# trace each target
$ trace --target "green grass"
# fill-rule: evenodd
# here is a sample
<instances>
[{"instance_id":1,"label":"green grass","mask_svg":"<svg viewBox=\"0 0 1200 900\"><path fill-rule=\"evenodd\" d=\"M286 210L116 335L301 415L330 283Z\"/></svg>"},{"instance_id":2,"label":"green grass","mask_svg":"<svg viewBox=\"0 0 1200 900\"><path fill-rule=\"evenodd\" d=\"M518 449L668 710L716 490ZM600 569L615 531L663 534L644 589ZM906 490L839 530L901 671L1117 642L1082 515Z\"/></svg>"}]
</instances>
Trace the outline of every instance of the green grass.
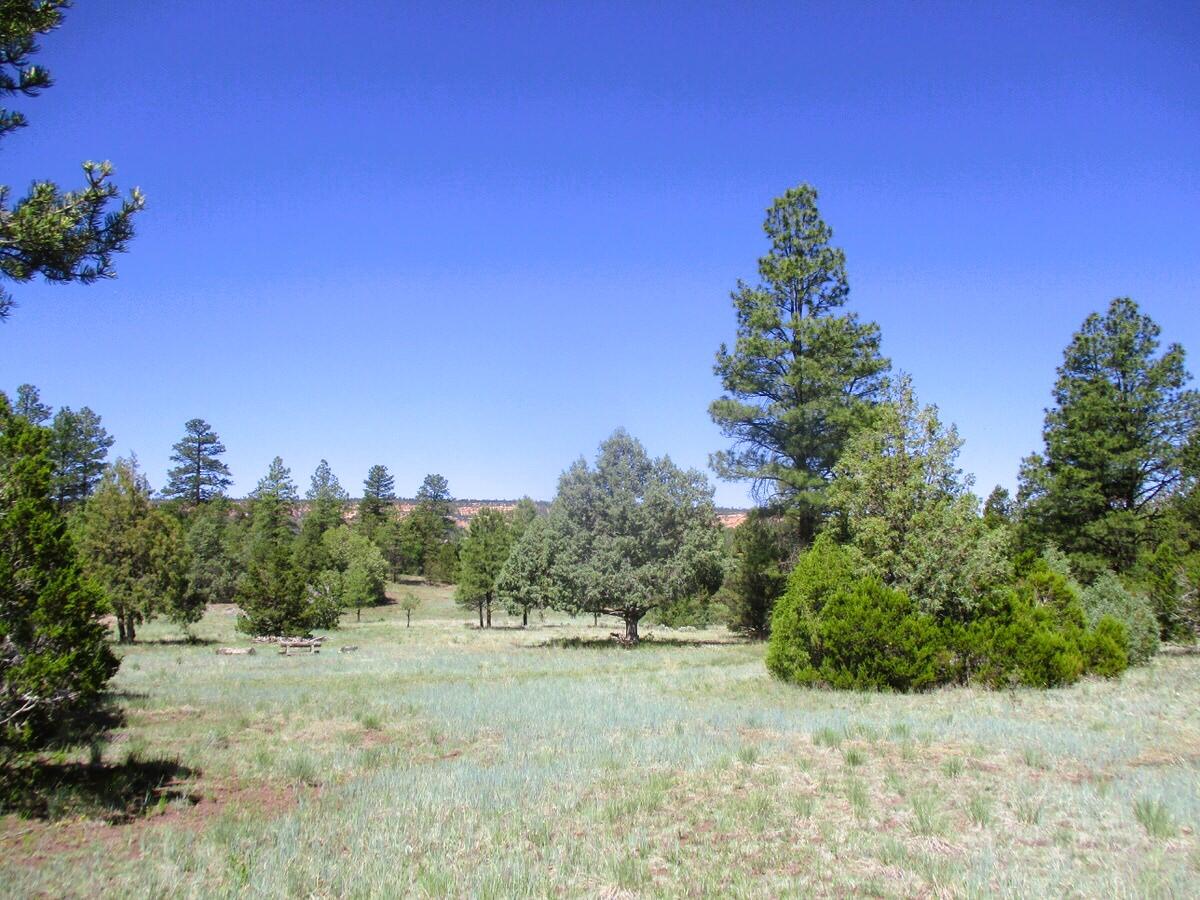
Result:
<instances>
[{"instance_id":1,"label":"green grass","mask_svg":"<svg viewBox=\"0 0 1200 900\"><path fill-rule=\"evenodd\" d=\"M832 693L783 686L765 675L762 645L738 641L721 631L648 628L658 639L631 653L603 643L613 625L548 615L524 631L501 613L492 632L475 629L444 587L411 584L424 601L409 629L397 605L364 611L362 624L347 623L318 655L217 657L214 646L243 644L228 608L213 609L193 631L208 644L184 644L168 625L150 624L126 657L114 685L125 721L103 746L73 748L27 774L39 802L0 818L0 895L9 896L796 896L1184 896L1200 894L1200 690L1200 656L1168 655L1115 681L1091 681L1053 692L946 690L916 696Z\"/></svg>"},{"instance_id":2,"label":"green grass","mask_svg":"<svg viewBox=\"0 0 1200 900\"><path fill-rule=\"evenodd\" d=\"M1146 798L1138 798L1134 803L1133 808L1136 819L1140 822L1149 836L1162 839L1174 837L1176 833L1176 828L1172 815L1162 800Z\"/></svg>"}]
</instances>

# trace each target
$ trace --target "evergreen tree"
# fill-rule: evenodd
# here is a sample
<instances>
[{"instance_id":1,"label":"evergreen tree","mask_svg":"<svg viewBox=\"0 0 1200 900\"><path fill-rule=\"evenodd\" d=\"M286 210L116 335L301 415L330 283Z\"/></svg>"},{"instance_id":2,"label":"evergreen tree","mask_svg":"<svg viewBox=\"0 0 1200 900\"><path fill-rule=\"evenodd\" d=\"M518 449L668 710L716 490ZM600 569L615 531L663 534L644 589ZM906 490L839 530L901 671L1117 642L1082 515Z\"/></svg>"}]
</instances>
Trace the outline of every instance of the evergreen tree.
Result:
<instances>
[{"instance_id":1,"label":"evergreen tree","mask_svg":"<svg viewBox=\"0 0 1200 900\"><path fill-rule=\"evenodd\" d=\"M357 621L361 621L361 608L382 604L386 598L386 562L377 546L365 536L344 526L327 529L322 538L331 564L331 569L324 571L320 580L327 593L335 597L339 607L355 609Z\"/></svg>"},{"instance_id":2,"label":"evergreen tree","mask_svg":"<svg viewBox=\"0 0 1200 900\"><path fill-rule=\"evenodd\" d=\"M187 575L188 590L193 602L201 605L233 603L239 577L243 571L240 535L235 532L229 501L223 498L217 499L194 510L187 522L185 542L187 546L190 563Z\"/></svg>"},{"instance_id":3,"label":"evergreen tree","mask_svg":"<svg viewBox=\"0 0 1200 900\"><path fill-rule=\"evenodd\" d=\"M602 443L594 470L581 458L561 476L551 514L551 526L557 530L554 605L573 613L593 611L623 619L627 641L638 641L638 623L650 610L684 597L714 592L723 578L722 534L712 503L712 489L702 473L677 468L667 457L652 460L638 441L621 429Z\"/></svg>"},{"instance_id":4,"label":"evergreen tree","mask_svg":"<svg viewBox=\"0 0 1200 900\"><path fill-rule=\"evenodd\" d=\"M168 472L168 484L163 490L163 496L180 499L191 504L198 505L220 495L233 482L229 469L219 458L226 448L208 423L202 419L196 418L185 423L185 436L173 446L174 453L169 459L178 464Z\"/></svg>"},{"instance_id":5,"label":"evergreen tree","mask_svg":"<svg viewBox=\"0 0 1200 900\"><path fill-rule=\"evenodd\" d=\"M512 528L514 543L496 581L496 594L511 615L520 613L523 627L527 627L530 610L543 609L554 605L557 582L554 577L555 555L555 532L546 517L531 520L518 536L516 522Z\"/></svg>"},{"instance_id":6,"label":"evergreen tree","mask_svg":"<svg viewBox=\"0 0 1200 900\"><path fill-rule=\"evenodd\" d=\"M401 608L406 614L406 627L411 627L411 620L412 614L421 606L422 600L414 593L409 591L401 598L400 603Z\"/></svg>"},{"instance_id":7,"label":"evergreen tree","mask_svg":"<svg viewBox=\"0 0 1200 900\"><path fill-rule=\"evenodd\" d=\"M51 414L51 408L40 401L40 391L32 384L22 384L17 388L16 399L14 409L15 414L23 416L32 424L41 425L49 419Z\"/></svg>"},{"instance_id":8,"label":"evergreen tree","mask_svg":"<svg viewBox=\"0 0 1200 900\"><path fill-rule=\"evenodd\" d=\"M447 479L439 474L428 474L424 479L417 493L418 504L426 506L448 518L453 514L453 499L450 493Z\"/></svg>"},{"instance_id":9,"label":"evergreen tree","mask_svg":"<svg viewBox=\"0 0 1200 900\"><path fill-rule=\"evenodd\" d=\"M784 508L797 517L803 539L813 536L825 507L825 493L834 466L849 436L862 425L884 386L889 362L879 355L880 333L875 323L860 323L854 313L839 313L849 293L843 251L829 245L833 233L818 214L816 189L804 184L775 199L763 224L772 250L758 262L760 282L756 287L740 281L732 296L737 318L737 338L732 351L722 344L714 368L726 393L710 405L710 417L734 443L732 449L714 454L710 461L719 478L751 481L756 495Z\"/></svg>"},{"instance_id":10,"label":"evergreen tree","mask_svg":"<svg viewBox=\"0 0 1200 900\"><path fill-rule=\"evenodd\" d=\"M754 510L734 529L732 545L732 565L725 584L729 598L730 614L729 625L731 629L759 639L768 638L770 630L770 618L775 602L782 594L786 586L787 572L784 565L789 555L781 524L765 515L762 510Z\"/></svg>"},{"instance_id":11,"label":"evergreen tree","mask_svg":"<svg viewBox=\"0 0 1200 900\"><path fill-rule=\"evenodd\" d=\"M984 504L983 513L984 523L990 528L996 528L1012 524L1015 516L1016 506L1007 489L997 485L988 496Z\"/></svg>"},{"instance_id":12,"label":"evergreen tree","mask_svg":"<svg viewBox=\"0 0 1200 900\"><path fill-rule=\"evenodd\" d=\"M453 519L454 507L447 480L439 474L428 474L417 492L417 504L404 521L404 534L402 541L408 553L415 550L419 553L419 570L427 579L449 583L454 580L457 566L457 548L454 544L456 527Z\"/></svg>"},{"instance_id":13,"label":"evergreen tree","mask_svg":"<svg viewBox=\"0 0 1200 900\"><path fill-rule=\"evenodd\" d=\"M511 550L513 537L507 517L495 509L484 507L472 519L460 548L456 599L460 605L478 610L480 627L491 627L492 606L497 597L497 580Z\"/></svg>"},{"instance_id":14,"label":"evergreen tree","mask_svg":"<svg viewBox=\"0 0 1200 900\"><path fill-rule=\"evenodd\" d=\"M285 466L280 456L275 456L270 464L267 474L261 478L255 489L250 495L253 499L269 493L276 498L286 504L295 504L299 498L298 491L291 477L291 470Z\"/></svg>"},{"instance_id":15,"label":"evergreen tree","mask_svg":"<svg viewBox=\"0 0 1200 900\"><path fill-rule=\"evenodd\" d=\"M519 499L510 516L510 525L513 531L514 542L519 541L525 531L539 515L537 506L530 497L526 496Z\"/></svg>"},{"instance_id":16,"label":"evergreen tree","mask_svg":"<svg viewBox=\"0 0 1200 900\"><path fill-rule=\"evenodd\" d=\"M152 504L150 489L143 475L137 470L135 461L119 459L106 471L93 497L84 505L75 521L78 548L86 572L104 591L116 617L120 643L133 643L137 625L162 613L185 626L199 620L204 608L187 590L188 557L182 530L175 520Z\"/></svg>"},{"instance_id":17,"label":"evergreen tree","mask_svg":"<svg viewBox=\"0 0 1200 900\"><path fill-rule=\"evenodd\" d=\"M240 630L255 635L289 635L307 634L313 625L312 605L305 572L296 564L297 555L288 504L274 489L265 489L253 498L245 570L238 583L235 598L242 611L237 624Z\"/></svg>"},{"instance_id":18,"label":"evergreen tree","mask_svg":"<svg viewBox=\"0 0 1200 900\"><path fill-rule=\"evenodd\" d=\"M54 435L52 449L55 464L54 491L57 502L63 507L77 504L88 498L96 488L104 471L105 461L114 440L102 426L100 417L86 406L76 412L65 406L55 414L51 428Z\"/></svg>"},{"instance_id":19,"label":"evergreen tree","mask_svg":"<svg viewBox=\"0 0 1200 900\"><path fill-rule=\"evenodd\" d=\"M358 509L358 526L370 539L378 541L382 537L379 533L388 520L388 510L395 499L394 480L384 465L374 465L369 470L364 483L364 493Z\"/></svg>"},{"instance_id":20,"label":"evergreen tree","mask_svg":"<svg viewBox=\"0 0 1200 900\"><path fill-rule=\"evenodd\" d=\"M834 514L830 524L857 552L863 563L859 574L877 578L885 585L903 590L926 613L961 621L1011 581L1005 530L988 530L978 513L978 499L969 491L973 481L956 464L962 443L954 426L942 424L936 406L920 406L907 376L891 387L889 400L878 407L873 425L854 434L837 464L828 496Z\"/></svg>"},{"instance_id":21,"label":"evergreen tree","mask_svg":"<svg viewBox=\"0 0 1200 900\"><path fill-rule=\"evenodd\" d=\"M105 600L97 587L83 576L65 519L51 497L52 461L50 455L51 433L14 413L7 397L0 391L0 687L0 749L34 747L70 714L92 707L119 665L105 641L105 629L99 620Z\"/></svg>"},{"instance_id":22,"label":"evergreen tree","mask_svg":"<svg viewBox=\"0 0 1200 900\"><path fill-rule=\"evenodd\" d=\"M1155 524L1173 495L1186 485L1184 463L1200 417L1200 394L1184 388L1189 380L1183 347L1174 343L1158 354L1160 329L1132 300L1120 297L1111 303L1105 315L1091 314L1066 349L1053 394L1054 406L1045 413L1044 453L1031 455L1022 465L1019 498L1023 505L1022 528L1027 545L1057 544L1086 575L1108 568L1121 572L1130 569L1140 549L1155 544Z\"/></svg>"},{"instance_id":23,"label":"evergreen tree","mask_svg":"<svg viewBox=\"0 0 1200 900\"><path fill-rule=\"evenodd\" d=\"M143 207L143 197L136 189L114 208L109 203L118 197L118 189L110 183L111 163L84 162L86 185L81 189L63 192L51 181L34 182L28 194L9 206L10 188L0 185L0 276L22 284L41 274L47 281L87 283L114 276L113 255L124 251L133 234L132 216ZM47 69L29 61L39 50L37 38L60 26L68 0L5 0L0 5L0 96L34 97L53 83ZM0 108L0 139L26 126L27 120L20 111ZM8 291L0 287L0 321L8 316L14 304Z\"/></svg>"},{"instance_id":24,"label":"evergreen tree","mask_svg":"<svg viewBox=\"0 0 1200 900\"><path fill-rule=\"evenodd\" d=\"M309 508L301 524L300 538L296 548L297 562L300 569L306 576L312 576L331 567L329 557L322 539L325 532L343 523L343 513L348 496L327 461L322 458L311 478L310 487L306 493Z\"/></svg>"}]
</instances>

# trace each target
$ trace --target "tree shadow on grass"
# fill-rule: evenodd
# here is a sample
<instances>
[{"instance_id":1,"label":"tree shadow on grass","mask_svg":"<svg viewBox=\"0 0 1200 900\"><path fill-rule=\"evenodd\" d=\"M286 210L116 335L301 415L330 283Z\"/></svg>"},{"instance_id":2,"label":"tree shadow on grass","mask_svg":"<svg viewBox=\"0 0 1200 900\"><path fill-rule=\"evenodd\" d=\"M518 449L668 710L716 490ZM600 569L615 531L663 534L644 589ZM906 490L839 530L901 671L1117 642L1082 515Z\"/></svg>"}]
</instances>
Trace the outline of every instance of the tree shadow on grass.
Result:
<instances>
[{"instance_id":1,"label":"tree shadow on grass","mask_svg":"<svg viewBox=\"0 0 1200 900\"><path fill-rule=\"evenodd\" d=\"M200 773L181 764L177 759L154 756L148 759L131 752L122 763L103 761L103 748L110 733L127 722L122 705L149 696L141 692L105 692L94 705L59 717L51 731L41 734L36 749L0 754L0 814L14 813L23 817L50 821L75 817L98 818L113 823L130 822L152 809L181 798L195 804L200 798L179 783ZM90 757L86 762L79 759L81 751Z\"/></svg>"},{"instance_id":2,"label":"tree shadow on grass","mask_svg":"<svg viewBox=\"0 0 1200 900\"><path fill-rule=\"evenodd\" d=\"M0 813L15 813L26 818L50 820L78 817L101 818L113 824L126 823L144 815L147 811L177 799L198 802L199 798L178 783L199 773L172 759L160 758L142 759L132 756L123 763L77 762L56 762L40 758L24 760L0 767Z\"/></svg>"},{"instance_id":3,"label":"tree shadow on grass","mask_svg":"<svg viewBox=\"0 0 1200 900\"><path fill-rule=\"evenodd\" d=\"M753 642L747 639L734 637L727 639L710 639L662 638L646 635L636 644L622 644L614 637L596 638L570 637L554 638L544 642L527 646L535 649L542 648L592 649L620 649L625 650L652 647L681 647L732 646Z\"/></svg>"},{"instance_id":4,"label":"tree shadow on grass","mask_svg":"<svg viewBox=\"0 0 1200 900\"><path fill-rule=\"evenodd\" d=\"M175 647L198 646L210 646L219 643L215 639L190 636L183 637L148 639L138 638L133 644L119 645L127 648L139 646L162 646Z\"/></svg>"}]
</instances>

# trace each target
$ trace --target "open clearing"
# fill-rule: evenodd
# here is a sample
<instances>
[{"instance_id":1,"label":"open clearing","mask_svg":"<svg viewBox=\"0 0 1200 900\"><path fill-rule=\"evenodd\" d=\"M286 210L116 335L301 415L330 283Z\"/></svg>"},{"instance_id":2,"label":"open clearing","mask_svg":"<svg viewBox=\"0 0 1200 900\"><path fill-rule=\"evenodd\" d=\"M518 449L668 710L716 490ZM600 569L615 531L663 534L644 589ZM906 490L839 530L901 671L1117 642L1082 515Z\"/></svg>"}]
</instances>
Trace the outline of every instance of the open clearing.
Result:
<instances>
[{"instance_id":1,"label":"open clearing","mask_svg":"<svg viewBox=\"0 0 1200 900\"><path fill-rule=\"evenodd\" d=\"M182 644L168 626L148 626L113 682L127 719L103 749L103 771L87 751L55 761L78 789L50 797L50 818L0 818L0 891L7 895L582 896L696 895L1177 896L1200 895L1200 655L1167 654L1113 683L1087 681L1065 691L994 693L958 689L917 696L861 695L798 690L772 682L763 667L764 646L736 641L723 630L674 632L648 627L661 640L630 650L591 644L614 627L560 619L480 633L449 601L449 589L415 586L426 602L409 628L395 605L351 615L319 655L217 656L215 646L242 645L231 608L213 608L194 632L208 644ZM102 774L109 792L106 817L72 806Z\"/></svg>"}]
</instances>

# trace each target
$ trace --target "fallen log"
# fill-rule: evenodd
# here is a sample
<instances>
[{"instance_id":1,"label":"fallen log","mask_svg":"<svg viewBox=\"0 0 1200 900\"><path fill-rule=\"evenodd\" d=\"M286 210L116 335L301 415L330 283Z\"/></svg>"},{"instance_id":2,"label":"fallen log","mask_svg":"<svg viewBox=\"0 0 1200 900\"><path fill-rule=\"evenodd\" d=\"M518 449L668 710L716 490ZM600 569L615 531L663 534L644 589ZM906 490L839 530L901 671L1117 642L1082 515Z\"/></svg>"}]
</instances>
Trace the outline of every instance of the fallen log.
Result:
<instances>
[{"instance_id":1,"label":"fallen log","mask_svg":"<svg viewBox=\"0 0 1200 900\"><path fill-rule=\"evenodd\" d=\"M218 655L251 655L255 654L255 649L252 647L245 648L229 647L221 647L216 649L215 653Z\"/></svg>"},{"instance_id":2,"label":"fallen log","mask_svg":"<svg viewBox=\"0 0 1200 900\"><path fill-rule=\"evenodd\" d=\"M349 646L343 646L339 648L339 652L344 653L348 653L357 651L358 647L357 645L351 645Z\"/></svg>"}]
</instances>

